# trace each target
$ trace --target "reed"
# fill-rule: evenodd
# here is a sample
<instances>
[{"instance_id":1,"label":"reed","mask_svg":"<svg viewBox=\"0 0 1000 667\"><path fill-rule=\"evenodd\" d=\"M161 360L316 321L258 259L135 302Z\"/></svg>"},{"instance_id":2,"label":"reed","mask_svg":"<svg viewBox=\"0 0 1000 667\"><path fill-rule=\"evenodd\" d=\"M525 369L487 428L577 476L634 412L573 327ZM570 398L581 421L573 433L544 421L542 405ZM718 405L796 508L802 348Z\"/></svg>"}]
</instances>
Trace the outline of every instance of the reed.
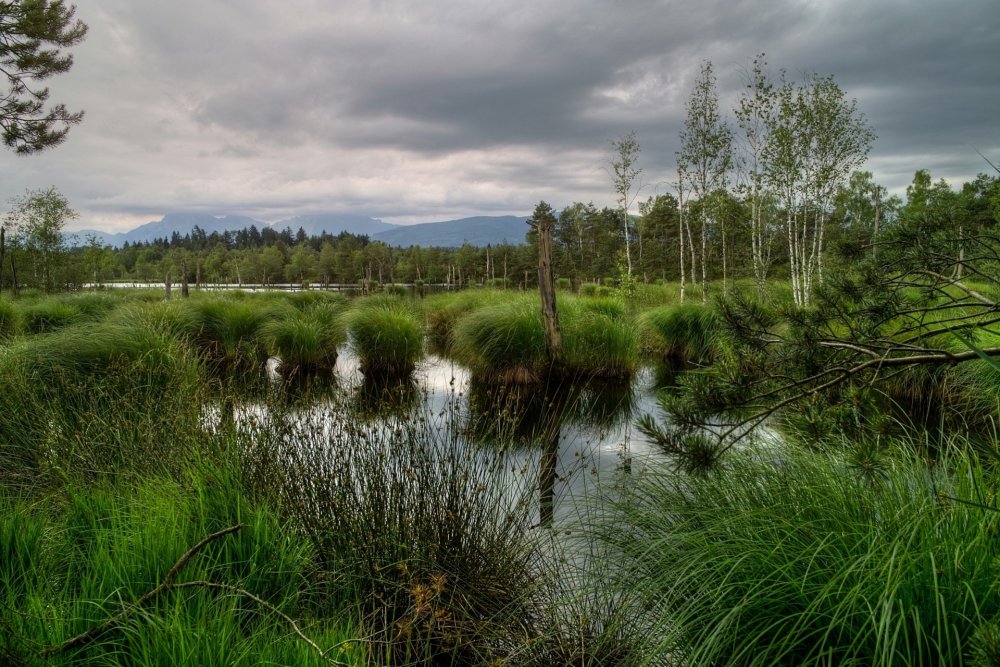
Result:
<instances>
[{"instance_id":1,"label":"reed","mask_svg":"<svg viewBox=\"0 0 1000 667\"><path fill-rule=\"evenodd\" d=\"M420 414L378 422L361 422L338 410L318 418L321 423L299 422L290 434L294 443L285 456L285 498L303 532L310 537L323 573L356 593L373 647L384 646L380 659L389 664L487 664L500 659L533 632L534 598L538 588L538 546L531 538L529 505L533 477L520 472L502 448L479 450L465 440L454 413Z\"/></svg>"}]
</instances>

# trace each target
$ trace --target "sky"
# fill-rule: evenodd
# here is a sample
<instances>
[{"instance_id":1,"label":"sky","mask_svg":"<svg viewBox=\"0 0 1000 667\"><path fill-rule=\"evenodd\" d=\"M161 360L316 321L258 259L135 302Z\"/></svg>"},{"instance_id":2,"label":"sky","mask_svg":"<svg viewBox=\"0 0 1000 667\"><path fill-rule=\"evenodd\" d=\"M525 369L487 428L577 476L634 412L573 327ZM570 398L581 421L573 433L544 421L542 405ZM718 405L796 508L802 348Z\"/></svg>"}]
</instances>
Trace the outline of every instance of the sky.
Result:
<instances>
[{"instance_id":1,"label":"sky","mask_svg":"<svg viewBox=\"0 0 1000 667\"><path fill-rule=\"evenodd\" d=\"M731 109L752 58L763 51L773 74L800 80L810 73L833 76L878 134L866 167L892 192L902 193L918 168L957 186L989 168L977 150L1000 165L1000 8L995 0L492 0L76 0L77 16L91 27L85 42L73 48L74 67L48 82L52 100L86 113L62 145L31 157L0 151L0 211L8 210L10 198L55 185L80 215L66 229L127 230L173 211L248 215L266 222L322 212L363 214L402 224L477 215L528 215L541 199L558 209L577 201L613 206L615 198L608 166L613 141L634 130L640 145L641 199L671 191L686 101L704 60L714 63L723 109Z\"/></svg>"}]
</instances>

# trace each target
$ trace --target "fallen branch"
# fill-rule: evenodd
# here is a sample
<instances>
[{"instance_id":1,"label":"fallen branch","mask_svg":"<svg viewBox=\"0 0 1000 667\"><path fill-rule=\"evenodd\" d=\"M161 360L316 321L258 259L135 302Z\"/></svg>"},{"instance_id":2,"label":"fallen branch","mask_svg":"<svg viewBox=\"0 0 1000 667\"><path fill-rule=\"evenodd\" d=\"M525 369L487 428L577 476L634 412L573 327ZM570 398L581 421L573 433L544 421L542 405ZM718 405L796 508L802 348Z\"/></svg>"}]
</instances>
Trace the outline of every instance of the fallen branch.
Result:
<instances>
[{"instance_id":1,"label":"fallen branch","mask_svg":"<svg viewBox=\"0 0 1000 667\"><path fill-rule=\"evenodd\" d=\"M95 640L147 603L167 591L191 588L200 588L225 591L250 599L274 614L290 626L295 634L317 652L320 656L331 664L340 667L347 665L329 657L315 642L305 635L293 619L268 602L244 589L236 586L200 580L178 583L173 582L177 576L197 553L210 543L243 528L243 524L237 524L207 536L189 549L178 559L155 588L146 593L133 603L102 623L61 643L47 647L40 652L43 658L86 645Z\"/></svg>"}]
</instances>

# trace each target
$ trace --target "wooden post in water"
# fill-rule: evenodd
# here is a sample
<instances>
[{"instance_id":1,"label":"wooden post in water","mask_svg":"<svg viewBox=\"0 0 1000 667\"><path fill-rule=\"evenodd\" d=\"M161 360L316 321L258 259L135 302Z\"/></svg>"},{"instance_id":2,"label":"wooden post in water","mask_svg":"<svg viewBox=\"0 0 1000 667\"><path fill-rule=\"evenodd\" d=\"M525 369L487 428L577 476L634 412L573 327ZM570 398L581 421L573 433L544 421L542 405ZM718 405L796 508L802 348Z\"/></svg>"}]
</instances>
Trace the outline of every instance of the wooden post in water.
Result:
<instances>
[{"instance_id":1,"label":"wooden post in water","mask_svg":"<svg viewBox=\"0 0 1000 667\"><path fill-rule=\"evenodd\" d=\"M560 423L561 415L555 410L550 409L551 402L546 395L545 420L542 442L542 450L539 471L539 526L548 527L552 525L554 516L556 469L558 458L560 435Z\"/></svg>"},{"instance_id":2,"label":"wooden post in water","mask_svg":"<svg viewBox=\"0 0 1000 667\"><path fill-rule=\"evenodd\" d=\"M552 235L556 220L551 207L542 200L536 207L527 223L538 231L538 246L539 250L538 267L538 277L547 355L550 367L557 366L561 361L561 338L556 305L556 297L551 257Z\"/></svg>"},{"instance_id":3,"label":"wooden post in water","mask_svg":"<svg viewBox=\"0 0 1000 667\"><path fill-rule=\"evenodd\" d=\"M182 271L181 294L184 299L189 298L189 285L188 281L187 272L186 261L182 263Z\"/></svg>"},{"instance_id":4,"label":"wooden post in water","mask_svg":"<svg viewBox=\"0 0 1000 667\"><path fill-rule=\"evenodd\" d=\"M165 275L164 283L165 287L165 300L168 301L171 299L171 279L169 271Z\"/></svg>"}]
</instances>

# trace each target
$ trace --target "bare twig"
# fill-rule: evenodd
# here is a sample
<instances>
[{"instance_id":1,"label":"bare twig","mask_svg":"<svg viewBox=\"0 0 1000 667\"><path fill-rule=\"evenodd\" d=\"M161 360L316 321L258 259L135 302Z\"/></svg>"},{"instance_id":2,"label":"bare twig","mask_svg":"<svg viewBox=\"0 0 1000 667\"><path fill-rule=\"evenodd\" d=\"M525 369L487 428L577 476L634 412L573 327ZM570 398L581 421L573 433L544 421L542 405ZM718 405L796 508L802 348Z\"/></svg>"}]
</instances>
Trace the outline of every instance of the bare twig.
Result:
<instances>
[{"instance_id":1,"label":"bare twig","mask_svg":"<svg viewBox=\"0 0 1000 667\"><path fill-rule=\"evenodd\" d=\"M86 631L59 644L47 647L40 653L43 657L63 652L89 643L103 634L133 611L162 593L169 588L179 572L183 569L194 555L211 542L241 529L243 524L236 524L205 537L182 555L166 574L160 584L137 600L133 605L124 609L104 622Z\"/></svg>"}]
</instances>

